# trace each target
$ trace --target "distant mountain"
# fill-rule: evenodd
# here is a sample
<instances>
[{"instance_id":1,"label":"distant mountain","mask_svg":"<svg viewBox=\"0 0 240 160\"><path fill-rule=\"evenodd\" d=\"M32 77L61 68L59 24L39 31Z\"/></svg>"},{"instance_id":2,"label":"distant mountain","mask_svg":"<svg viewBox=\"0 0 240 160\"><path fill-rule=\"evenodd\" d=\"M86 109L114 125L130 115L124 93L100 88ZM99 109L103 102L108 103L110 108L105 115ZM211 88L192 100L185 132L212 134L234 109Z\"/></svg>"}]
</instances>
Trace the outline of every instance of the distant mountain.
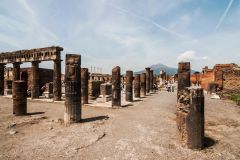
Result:
<instances>
[{"instance_id":1,"label":"distant mountain","mask_svg":"<svg viewBox=\"0 0 240 160\"><path fill-rule=\"evenodd\" d=\"M176 74L178 71L178 69L177 68L169 67L163 64L159 63L160 64L155 64L151 66L148 67L151 68L153 71L154 69L154 74L159 75L161 70L164 70L167 74L172 75ZM146 71L144 70L136 72L137 73L142 73ZM192 70L191 72L194 73L192 72L196 72Z\"/></svg>"}]
</instances>

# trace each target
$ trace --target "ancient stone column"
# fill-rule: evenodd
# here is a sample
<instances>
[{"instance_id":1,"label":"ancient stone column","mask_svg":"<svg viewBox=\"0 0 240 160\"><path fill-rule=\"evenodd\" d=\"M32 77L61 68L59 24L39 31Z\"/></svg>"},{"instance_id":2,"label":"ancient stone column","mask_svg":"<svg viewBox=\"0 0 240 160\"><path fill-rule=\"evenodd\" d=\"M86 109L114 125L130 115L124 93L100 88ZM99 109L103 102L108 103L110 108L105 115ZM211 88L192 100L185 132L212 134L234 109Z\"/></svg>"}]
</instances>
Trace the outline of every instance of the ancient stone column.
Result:
<instances>
[{"instance_id":1,"label":"ancient stone column","mask_svg":"<svg viewBox=\"0 0 240 160\"><path fill-rule=\"evenodd\" d=\"M150 91L150 68L146 68L146 93L149 93Z\"/></svg>"},{"instance_id":2,"label":"ancient stone column","mask_svg":"<svg viewBox=\"0 0 240 160\"><path fill-rule=\"evenodd\" d=\"M4 95L4 72L5 64L0 64L0 95Z\"/></svg>"},{"instance_id":3,"label":"ancient stone column","mask_svg":"<svg viewBox=\"0 0 240 160\"><path fill-rule=\"evenodd\" d=\"M121 78L120 67L118 66L112 69L112 107L121 107Z\"/></svg>"},{"instance_id":4,"label":"ancient stone column","mask_svg":"<svg viewBox=\"0 0 240 160\"><path fill-rule=\"evenodd\" d=\"M13 82L14 83L13 88L13 114L18 115L23 115L27 113L27 82L25 81L18 80Z\"/></svg>"},{"instance_id":5,"label":"ancient stone column","mask_svg":"<svg viewBox=\"0 0 240 160\"><path fill-rule=\"evenodd\" d=\"M15 63L13 63L13 73L12 71L13 77L13 82L17 80L20 80L20 64L22 63L17 62Z\"/></svg>"},{"instance_id":6,"label":"ancient stone column","mask_svg":"<svg viewBox=\"0 0 240 160\"><path fill-rule=\"evenodd\" d=\"M88 83L89 75L88 68L81 68L81 90L82 104L88 104Z\"/></svg>"},{"instance_id":7,"label":"ancient stone column","mask_svg":"<svg viewBox=\"0 0 240 160\"><path fill-rule=\"evenodd\" d=\"M146 73L142 73L140 77L140 95L141 97L145 97L146 95Z\"/></svg>"},{"instance_id":8,"label":"ancient stone column","mask_svg":"<svg viewBox=\"0 0 240 160\"><path fill-rule=\"evenodd\" d=\"M39 79L39 63L41 62L37 61L33 61L32 64L32 84L31 97L32 99L37 98L39 98L39 93L40 95L39 90L40 92Z\"/></svg>"},{"instance_id":9,"label":"ancient stone column","mask_svg":"<svg viewBox=\"0 0 240 160\"><path fill-rule=\"evenodd\" d=\"M126 71L126 93L125 100L128 102L133 102L133 84L132 86L133 80L133 71Z\"/></svg>"},{"instance_id":10,"label":"ancient stone column","mask_svg":"<svg viewBox=\"0 0 240 160\"><path fill-rule=\"evenodd\" d=\"M149 74L150 84L149 82L150 88L149 86L150 92L153 92L153 70L150 70L150 76Z\"/></svg>"},{"instance_id":11,"label":"ancient stone column","mask_svg":"<svg viewBox=\"0 0 240 160\"><path fill-rule=\"evenodd\" d=\"M178 93L182 91L180 90L184 90L186 87L190 87L190 62L181 62L179 63L178 64Z\"/></svg>"},{"instance_id":12,"label":"ancient stone column","mask_svg":"<svg viewBox=\"0 0 240 160\"><path fill-rule=\"evenodd\" d=\"M140 98L140 90L141 86L140 85L140 74L135 74L134 81L134 94L135 98Z\"/></svg>"},{"instance_id":13,"label":"ancient stone column","mask_svg":"<svg viewBox=\"0 0 240 160\"><path fill-rule=\"evenodd\" d=\"M72 54L66 54L66 58L65 75L65 105L64 122L68 124L72 123L76 123L80 121L81 119L81 73L81 57L80 55Z\"/></svg>"},{"instance_id":14,"label":"ancient stone column","mask_svg":"<svg viewBox=\"0 0 240 160\"><path fill-rule=\"evenodd\" d=\"M189 88L182 89L179 95L177 106L177 111L176 116L178 139L182 146L185 146L191 149L202 149L204 146L204 98L203 89L201 88L193 88L189 87Z\"/></svg>"},{"instance_id":15,"label":"ancient stone column","mask_svg":"<svg viewBox=\"0 0 240 160\"><path fill-rule=\"evenodd\" d=\"M55 101L59 101L61 100L62 92L61 93L62 88L60 87L62 87L61 82L61 60L55 60L54 63L53 79L53 100Z\"/></svg>"},{"instance_id":16,"label":"ancient stone column","mask_svg":"<svg viewBox=\"0 0 240 160\"><path fill-rule=\"evenodd\" d=\"M12 95L14 91L14 89L13 91L14 85L14 81L19 80L20 80L20 64L22 63L16 62L14 63L13 64L13 68L12 75L13 73L12 82Z\"/></svg>"}]
</instances>

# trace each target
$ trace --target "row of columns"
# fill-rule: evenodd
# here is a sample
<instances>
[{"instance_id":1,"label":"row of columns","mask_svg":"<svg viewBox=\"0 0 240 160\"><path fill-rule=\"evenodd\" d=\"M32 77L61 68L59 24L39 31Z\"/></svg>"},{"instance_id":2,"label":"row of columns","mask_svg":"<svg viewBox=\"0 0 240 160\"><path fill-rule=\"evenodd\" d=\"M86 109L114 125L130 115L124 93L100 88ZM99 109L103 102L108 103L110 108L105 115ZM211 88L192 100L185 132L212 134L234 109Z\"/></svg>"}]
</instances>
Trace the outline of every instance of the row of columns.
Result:
<instances>
[{"instance_id":1,"label":"row of columns","mask_svg":"<svg viewBox=\"0 0 240 160\"><path fill-rule=\"evenodd\" d=\"M54 62L53 81L53 97L54 101L60 101L61 99L61 60L55 60ZM39 90L40 92L39 79L39 65L40 61L33 61L32 64L32 89L31 98L39 98L40 95ZM20 62L16 62L14 63L13 64L13 69L12 74L13 72L12 82L12 86L13 90L12 91L14 95L14 81L20 80L20 67L21 63ZM0 95L4 95L4 72L5 64L0 64Z\"/></svg>"},{"instance_id":2,"label":"row of columns","mask_svg":"<svg viewBox=\"0 0 240 160\"><path fill-rule=\"evenodd\" d=\"M136 74L133 78L133 71L126 71L126 79L125 77L126 85L126 89L125 100L129 102L133 102L133 90L135 98L145 97L146 95L146 93L150 93L150 91L153 91L153 85L154 81L153 70L149 69L151 68L146 68L146 73L138 74ZM118 66L112 69L112 106L121 106L121 78L120 67ZM134 88L133 89L133 84L134 84ZM134 79L134 83L133 82Z\"/></svg>"},{"instance_id":3,"label":"row of columns","mask_svg":"<svg viewBox=\"0 0 240 160\"><path fill-rule=\"evenodd\" d=\"M153 70L150 69L152 68L145 68L146 70L146 92L148 93L153 92L154 77Z\"/></svg>"}]
</instances>

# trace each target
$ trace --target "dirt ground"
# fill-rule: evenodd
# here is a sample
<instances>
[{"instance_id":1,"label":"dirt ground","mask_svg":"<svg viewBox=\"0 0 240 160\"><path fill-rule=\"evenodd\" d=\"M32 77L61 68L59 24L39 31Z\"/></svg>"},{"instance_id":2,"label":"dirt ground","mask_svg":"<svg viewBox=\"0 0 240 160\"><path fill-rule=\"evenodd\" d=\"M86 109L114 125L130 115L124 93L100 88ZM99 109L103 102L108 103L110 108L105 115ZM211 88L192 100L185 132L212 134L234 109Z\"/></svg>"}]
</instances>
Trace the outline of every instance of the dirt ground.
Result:
<instances>
[{"instance_id":1,"label":"dirt ground","mask_svg":"<svg viewBox=\"0 0 240 160\"><path fill-rule=\"evenodd\" d=\"M177 143L176 136L176 124L175 120L176 100L176 93L170 93L162 91L142 99L142 101L138 101L127 107L116 109L101 107L97 107L83 106L82 112L82 123L74 124L70 126L65 126L62 122L64 110L64 103L52 103L32 101L28 101L28 115L16 117L12 113L12 100L4 97L0 97L0 159L18 159L23 160L44 159L99 159L106 160L119 159L123 160L138 159L142 160L161 159L212 159L216 160L225 159L240 159L240 108L231 102L211 99L205 95L205 124L206 148L201 151L195 151L183 148Z\"/></svg>"}]
</instances>

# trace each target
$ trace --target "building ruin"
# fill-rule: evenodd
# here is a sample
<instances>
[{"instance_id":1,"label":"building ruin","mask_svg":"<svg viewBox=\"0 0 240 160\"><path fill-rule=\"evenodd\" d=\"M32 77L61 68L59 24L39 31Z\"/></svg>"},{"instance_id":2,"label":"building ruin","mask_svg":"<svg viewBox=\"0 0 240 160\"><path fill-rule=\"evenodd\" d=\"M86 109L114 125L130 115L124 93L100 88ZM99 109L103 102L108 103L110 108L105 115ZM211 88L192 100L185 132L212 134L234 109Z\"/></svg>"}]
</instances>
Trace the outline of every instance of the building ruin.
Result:
<instances>
[{"instance_id":1,"label":"building ruin","mask_svg":"<svg viewBox=\"0 0 240 160\"><path fill-rule=\"evenodd\" d=\"M4 93L4 77L1 76L4 75L4 71L5 65L10 63L13 64L12 77L12 84L14 85L13 81L19 80L21 79L20 72L20 65L23 63L27 62L31 62L32 64L32 88L31 92L32 98L39 98L39 63L42 61L52 61L54 62L53 83L53 98L56 102L57 101L61 100L62 93L61 92L61 52L64 48L54 46L52 47L41 48L26 50L22 50L11 52L4 52L0 54L0 72L1 78L0 76L1 81L0 85L0 94L3 95Z\"/></svg>"}]
</instances>

